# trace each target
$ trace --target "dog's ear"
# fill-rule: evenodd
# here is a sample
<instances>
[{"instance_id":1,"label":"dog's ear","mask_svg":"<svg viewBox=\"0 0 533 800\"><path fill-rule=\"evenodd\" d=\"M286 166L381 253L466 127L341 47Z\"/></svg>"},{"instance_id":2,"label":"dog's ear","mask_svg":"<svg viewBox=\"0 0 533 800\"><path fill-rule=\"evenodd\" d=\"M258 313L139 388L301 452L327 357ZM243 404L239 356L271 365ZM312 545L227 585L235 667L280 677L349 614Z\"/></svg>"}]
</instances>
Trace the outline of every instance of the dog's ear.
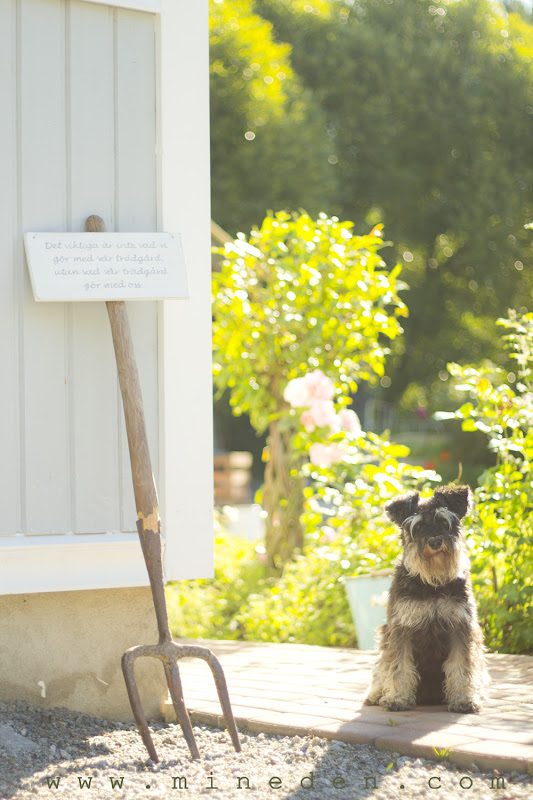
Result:
<instances>
[{"instance_id":1,"label":"dog's ear","mask_svg":"<svg viewBox=\"0 0 533 800\"><path fill-rule=\"evenodd\" d=\"M413 492L390 501L384 506L389 519L400 527L401 527L407 518L415 514L418 508L419 494L418 492Z\"/></svg>"},{"instance_id":2,"label":"dog's ear","mask_svg":"<svg viewBox=\"0 0 533 800\"><path fill-rule=\"evenodd\" d=\"M469 487L465 485L459 486L450 486L439 487L434 490L434 495L440 499L444 506L454 513L461 519L465 516L471 507L472 497Z\"/></svg>"}]
</instances>

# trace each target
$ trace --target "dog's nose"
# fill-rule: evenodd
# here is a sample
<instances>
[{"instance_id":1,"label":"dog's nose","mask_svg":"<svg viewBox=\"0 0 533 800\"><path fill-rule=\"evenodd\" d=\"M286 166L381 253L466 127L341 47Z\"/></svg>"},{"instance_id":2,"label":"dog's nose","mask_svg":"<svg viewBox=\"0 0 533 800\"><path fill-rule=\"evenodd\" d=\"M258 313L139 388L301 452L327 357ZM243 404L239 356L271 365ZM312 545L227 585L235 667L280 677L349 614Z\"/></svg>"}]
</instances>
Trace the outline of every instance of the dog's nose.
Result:
<instances>
[{"instance_id":1,"label":"dog's nose","mask_svg":"<svg viewBox=\"0 0 533 800\"><path fill-rule=\"evenodd\" d=\"M428 543L429 547L433 550L439 550L442 544L442 538L440 537L433 537L428 540Z\"/></svg>"}]
</instances>

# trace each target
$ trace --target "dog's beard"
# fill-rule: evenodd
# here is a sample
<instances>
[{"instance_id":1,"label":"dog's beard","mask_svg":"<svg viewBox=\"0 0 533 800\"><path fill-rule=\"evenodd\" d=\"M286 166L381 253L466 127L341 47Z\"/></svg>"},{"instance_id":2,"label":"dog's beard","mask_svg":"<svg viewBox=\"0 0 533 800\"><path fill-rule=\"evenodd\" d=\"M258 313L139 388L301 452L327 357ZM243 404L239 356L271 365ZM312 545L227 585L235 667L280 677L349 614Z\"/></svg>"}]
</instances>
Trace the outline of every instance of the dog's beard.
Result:
<instances>
[{"instance_id":1,"label":"dog's beard","mask_svg":"<svg viewBox=\"0 0 533 800\"><path fill-rule=\"evenodd\" d=\"M420 554L416 541L412 541L405 544L403 555L403 564L410 576L419 576L423 582L433 586L444 585L454 580L469 569L469 561L464 542L458 541L452 547L448 546L446 552L440 552L430 555L427 548Z\"/></svg>"}]
</instances>

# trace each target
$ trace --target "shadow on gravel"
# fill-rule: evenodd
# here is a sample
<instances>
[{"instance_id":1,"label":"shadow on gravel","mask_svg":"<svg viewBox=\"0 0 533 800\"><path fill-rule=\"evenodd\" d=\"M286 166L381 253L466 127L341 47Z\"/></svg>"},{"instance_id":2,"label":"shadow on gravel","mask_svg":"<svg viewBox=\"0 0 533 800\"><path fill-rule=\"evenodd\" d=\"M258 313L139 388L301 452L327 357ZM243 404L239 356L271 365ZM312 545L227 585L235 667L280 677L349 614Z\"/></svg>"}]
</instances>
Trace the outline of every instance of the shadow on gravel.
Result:
<instances>
[{"instance_id":1,"label":"shadow on gravel","mask_svg":"<svg viewBox=\"0 0 533 800\"><path fill-rule=\"evenodd\" d=\"M0 704L0 799L7 800L32 796L99 799L124 796L119 778L122 774L126 796L143 798L145 788L159 791L156 797L191 800L204 796L212 800L362 800L432 794L431 790L439 789L447 793L433 792L435 797L500 796L488 775L455 769L447 762L435 763L404 757L370 747L311 737L284 737L244 732L242 754L234 754L227 733L205 726L197 729L203 760L193 762L178 725L151 723L155 745L163 760L156 766L148 759L135 725L98 719L63 709L38 709L21 702ZM506 788L517 791L508 797L527 799L531 783L527 776L505 776ZM186 776L187 786L173 785L180 779L175 776ZM249 774L250 790L246 783Z\"/></svg>"},{"instance_id":2,"label":"shadow on gravel","mask_svg":"<svg viewBox=\"0 0 533 800\"><path fill-rule=\"evenodd\" d=\"M292 791L281 794L272 791L272 795L283 800L364 800L364 798L373 798L382 787L388 766L393 760L390 754L373 751L369 757L370 749L363 745L347 745L337 742L330 742L322 757L311 772L295 765L294 778L299 780L300 786Z\"/></svg>"},{"instance_id":3,"label":"shadow on gravel","mask_svg":"<svg viewBox=\"0 0 533 800\"><path fill-rule=\"evenodd\" d=\"M390 754L372 751L367 747L309 738L292 740L293 763L278 765L254 775L257 764L254 755L261 746L261 738L247 733L249 744L244 743L239 773L225 767L220 762L208 761L210 754L204 751L202 762L192 762L178 726L151 723L156 745L162 756L162 764L154 765L148 760L134 723L127 724L94 718L64 709L39 709L20 702L0 704L0 796L3 800L33 794L49 797L80 796L101 800L97 786L103 775L106 783L105 797L121 794L120 775L124 776L124 790L133 783L140 791L149 774L157 771L164 797L192 799L201 796L220 798L283 798L287 800L342 800L371 797L380 786L392 760ZM188 787L172 786L175 775L187 775ZM106 743L106 739L121 733L124 749L117 751L117 741ZM248 791L245 778L239 784L237 775L248 775L256 788ZM207 771L213 764L215 788L211 793ZM165 742L171 745L173 759L164 752ZM228 739L223 744L224 751L231 746L228 735L219 732ZM299 783L297 790L289 791L287 787ZM201 775L195 765L202 765ZM119 781L114 788L111 779Z\"/></svg>"},{"instance_id":4,"label":"shadow on gravel","mask_svg":"<svg viewBox=\"0 0 533 800\"><path fill-rule=\"evenodd\" d=\"M272 796L285 800L366 800L392 798L434 797L459 798L467 795L481 799L503 797L515 800L531 800L532 778L526 774L512 773L503 775L475 772L455 767L445 760L435 762L426 759L403 757L395 753L380 751L366 745L343 744L335 741L331 743L311 772L303 772L299 787L289 792L272 792ZM293 777L299 777L296 766Z\"/></svg>"},{"instance_id":5,"label":"shadow on gravel","mask_svg":"<svg viewBox=\"0 0 533 800\"><path fill-rule=\"evenodd\" d=\"M36 783L28 781L41 773L51 774L50 768L57 764L53 777L66 778L70 775L83 775L82 765L90 759L92 768L101 756L103 760L112 753L104 738L119 730L136 730L136 726L90 717L64 709L40 709L19 701L13 701L8 703L0 703L0 797L7 800L23 790L30 791ZM42 784L45 778L39 778L38 783Z\"/></svg>"}]
</instances>

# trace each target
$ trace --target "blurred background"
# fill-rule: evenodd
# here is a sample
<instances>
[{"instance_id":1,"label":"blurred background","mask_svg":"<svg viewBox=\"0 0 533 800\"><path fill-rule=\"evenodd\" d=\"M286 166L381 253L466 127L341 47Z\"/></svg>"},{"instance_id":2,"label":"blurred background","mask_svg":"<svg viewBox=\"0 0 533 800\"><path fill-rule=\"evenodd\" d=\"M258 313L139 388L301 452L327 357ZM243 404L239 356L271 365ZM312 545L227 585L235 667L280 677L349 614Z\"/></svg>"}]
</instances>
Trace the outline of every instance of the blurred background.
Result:
<instances>
[{"instance_id":1,"label":"blurred background","mask_svg":"<svg viewBox=\"0 0 533 800\"><path fill-rule=\"evenodd\" d=\"M475 503L464 522L478 612L489 651L533 654L533 230L533 19L530 1L505 0L210 0L212 243L226 250L213 255L213 327L215 402L215 579L167 587L172 631L192 637L370 647L374 630L361 628L376 611L384 622L383 592L400 552L398 530L383 513L387 500L413 489L428 497L437 483L469 483Z\"/></svg>"},{"instance_id":2,"label":"blurred background","mask_svg":"<svg viewBox=\"0 0 533 800\"><path fill-rule=\"evenodd\" d=\"M434 412L458 407L456 397L450 398L447 362L478 363L488 360L507 369L510 385L516 377L501 344L495 321L513 308L523 315L531 310L533 236L524 227L533 217L533 18L529 1L440 0L210 0L212 211L214 245L260 224L268 210L306 211L313 217L322 211L353 222L355 233L367 233L376 223L384 223L384 238L394 243L380 252L389 266L402 262L401 278L410 287L401 294L409 310L404 334L392 343L383 379L374 385L360 384L353 401L364 431L390 431L395 441L409 445L412 459L453 481L461 463L463 481L472 483L495 460L482 433L462 431L457 423L433 420ZM245 415L233 417L226 395L215 403L215 451L247 451L253 454L247 495L262 484L264 439L256 436Z\"/></svg>"}]
</instances>

